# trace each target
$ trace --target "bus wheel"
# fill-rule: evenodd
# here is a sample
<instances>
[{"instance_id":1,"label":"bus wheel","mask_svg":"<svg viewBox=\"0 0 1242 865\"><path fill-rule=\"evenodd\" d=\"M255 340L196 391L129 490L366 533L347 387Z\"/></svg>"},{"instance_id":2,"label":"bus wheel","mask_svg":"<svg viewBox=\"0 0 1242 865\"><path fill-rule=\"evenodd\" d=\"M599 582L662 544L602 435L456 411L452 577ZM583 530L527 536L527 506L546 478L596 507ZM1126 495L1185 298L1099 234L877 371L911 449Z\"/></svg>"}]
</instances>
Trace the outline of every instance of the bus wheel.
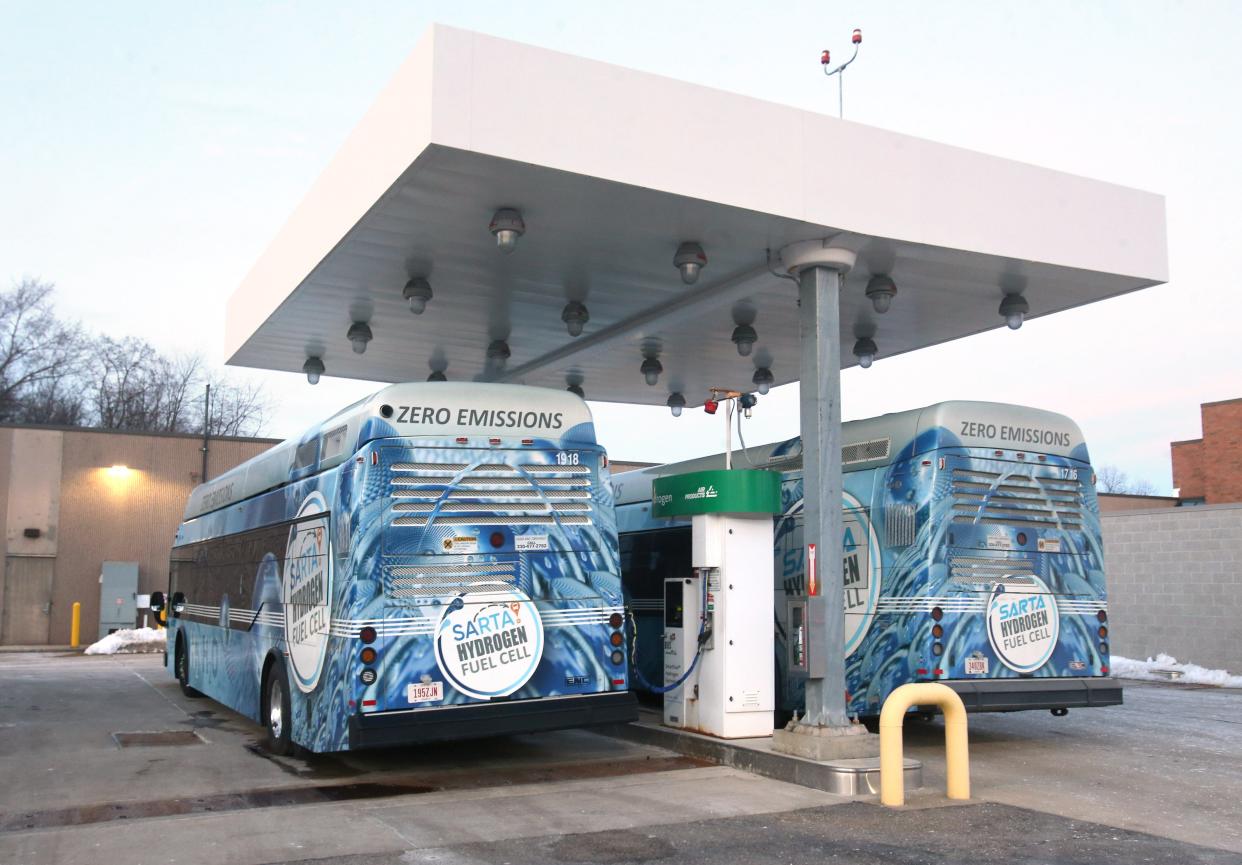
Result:
<instances>
[{"instance_id":1,"label":"bus wheel","mask_svg":"<svg viewBox=\"0 0 1242 865\"><path fill-rule=\"evenodd\" d=\"M177 640L175 652L175 672L181 691L186 697L197 698L202 696L201 692L190 686L190 665L188 643L185 638L179 635Z\"/></svg>"},{"instance_id":2,"label":"bus wheel","mask_svg":"<svg viewBox=\"0 0 1242 865\"><path fill-rule=\"evenodd\" d=\"M291 709L289 692L283 664L276 660L270 667L267 676L263 705L263 717L267 734L267 747L274 755L287 756L293 753L294 747L291 735Z\"/></svg>"}]
</instances>

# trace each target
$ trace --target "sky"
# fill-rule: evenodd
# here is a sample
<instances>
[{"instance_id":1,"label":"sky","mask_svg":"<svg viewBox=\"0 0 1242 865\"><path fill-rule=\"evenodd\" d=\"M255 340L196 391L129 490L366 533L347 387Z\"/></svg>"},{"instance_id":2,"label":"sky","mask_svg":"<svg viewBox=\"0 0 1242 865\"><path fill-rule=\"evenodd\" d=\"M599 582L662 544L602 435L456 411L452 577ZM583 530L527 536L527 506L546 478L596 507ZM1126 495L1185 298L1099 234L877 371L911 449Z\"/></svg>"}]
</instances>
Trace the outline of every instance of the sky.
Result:
<instances>
[{"instance_id":1,"label":"sky","mask_svg":"<svg viewBox=\"0 0 1242 865\"><path fill-rule=\"evenodd\" d=\"M29 275L56 283L59 312L109 336L139 335L168 352L198 352L221 365L225 302L429 24L440 22L804 108L835 114L837 87L820 73L820 50L846 56L853 27L862 27L866 41L845 82L845 119L1163 194L1167 201L1170 283L1030 322L1017 332L1001 329L843 372L843 414L847 420L953 399L984 399L1038 406L1068 414L1082 426L1096 465L1111 464L1167 493L1171 487L1169 441L1199 437L1199 403L1242 396L1242 293L1232 282L1242 222L1242 117L1236 108L1242 77L1242 4L1225 2L944 2L626 3L306 3L0 2L5 51L0 67L0 286ZM593 403L599 434L614 460L671 461L723 450L722 420L691 411L675 421L664 408ZM294 374L240 370L235 374L263 382L277 407L265 432L290 437L374 388L370 383L325 378L315 389ZM797 384L774 389L745 428L749 445L797 434Z\"/></svg>"}]
</instances>

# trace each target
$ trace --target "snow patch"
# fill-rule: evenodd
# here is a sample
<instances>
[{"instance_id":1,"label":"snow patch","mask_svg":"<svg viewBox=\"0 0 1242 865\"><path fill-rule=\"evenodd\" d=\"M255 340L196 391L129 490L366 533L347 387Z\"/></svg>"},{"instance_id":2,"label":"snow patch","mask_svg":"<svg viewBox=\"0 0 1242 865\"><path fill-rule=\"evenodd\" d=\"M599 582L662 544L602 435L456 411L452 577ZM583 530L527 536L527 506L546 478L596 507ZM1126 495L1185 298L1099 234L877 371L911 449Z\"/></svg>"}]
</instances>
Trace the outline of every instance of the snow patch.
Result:
<instances>
[{"instance_id":1,"label":"snow patch","mask_svg":"<svg viewBox=\"0 0 1242 865\"><path fill-rule=\"evenodd\" d=\"M163 652L166 644L166 629L138 628L118 630L86 648L84 653L90 655L98 654L103 655L134 653L148 653Z\"/></svg>"},{"instance_id":2,"label":"snow patch","mask_svg":"<svg viewBox=\"0 0 1242 865\"><path fill-rule=\"evenodd\" d=\"M1242 676L1230 675L1227 670L1209 669L1190 663L1181 663L1168 654L1160 653L1154 659L1148 658L1145 662L1116 655L1111 656L1110 672L1116 677L1152 681L1172 681L1232 688L1242 688ZM1168 676L1169 671L1182 674L1175 677ZM1164 676L1155 671L1164 671Z\"/></svg>"}]
</instances>

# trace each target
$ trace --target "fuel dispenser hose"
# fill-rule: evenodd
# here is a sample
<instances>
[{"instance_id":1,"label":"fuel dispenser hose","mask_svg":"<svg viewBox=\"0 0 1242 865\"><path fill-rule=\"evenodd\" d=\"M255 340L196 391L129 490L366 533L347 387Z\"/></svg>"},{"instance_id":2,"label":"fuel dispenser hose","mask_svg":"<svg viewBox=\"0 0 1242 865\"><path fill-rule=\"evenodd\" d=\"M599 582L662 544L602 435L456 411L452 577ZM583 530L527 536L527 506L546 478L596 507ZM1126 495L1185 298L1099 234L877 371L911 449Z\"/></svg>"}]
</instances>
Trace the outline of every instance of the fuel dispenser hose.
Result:
<instances>
[{"instance_id":1,"label":"fuel dispenser hose","mask_svg":"<svg viewBox=\"0 0 1242 865\"><path fill-rule=\"evenodd\" d=\"M662 686L657 686L649 682L643 675L637 663L637 624L631 607L626 606L631 628L630 662L634 677L642 687L655 694L665 694L678 688L686 681L696 668L710 633L707 629L707 596L708 578L702 575L703 591L699 631L696 641L696 652L691 664L675 682Z\"/></svg>"}]
</instances>

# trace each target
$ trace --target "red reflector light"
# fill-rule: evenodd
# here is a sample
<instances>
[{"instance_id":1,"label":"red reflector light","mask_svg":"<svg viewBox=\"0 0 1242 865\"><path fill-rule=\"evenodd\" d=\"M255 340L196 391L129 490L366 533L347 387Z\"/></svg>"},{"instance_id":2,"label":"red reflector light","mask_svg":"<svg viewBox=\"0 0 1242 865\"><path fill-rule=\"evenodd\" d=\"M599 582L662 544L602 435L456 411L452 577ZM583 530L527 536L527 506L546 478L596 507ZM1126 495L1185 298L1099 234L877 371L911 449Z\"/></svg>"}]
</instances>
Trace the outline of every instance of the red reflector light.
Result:
<instances>
[{"instance_id":1,"label":"red reflector light","mask_svg":"<svg viewBox=\"0 0 1242 865\"><path fill-rule=\"evenodd\" d=\"M490 545L496 548L501 547L504 543L505 538L502 532L492 532L489 538Z\"/></svg>"},{"instance_id":2,"label":"red reflector light","mask_svg":"<svg viewBox=\"0 0 1242 865\"><path fill-rule=\"evenodd\" d=\"M1042 454L1038 456L1038 460L1042 462L1046 462L1046 456Z\"/></svg>"},{"instance_id":3,"label":"red reflector light","mask_svg":"<svg viewBox=\"0 0 1242 865\"><path fill-rule=\"evenodd\" d=\"M937 668L938 669L933 669L932 674L936 676L941 676L945 672L941 669Z\"/></svg>"},{"instance_id":4,"label":"red reflector light","mask_svg":"<svg viewBox=\"0 0 1242 865\"><path fill-rule=\"evenodd\" d=\"M362 702L363 707L373 707L377 705L377 701L374 699L369 699Z\"/></svg>"},{"instance_id":5,"label":"red reflector light","mask_svg":"<svg viewBox=\"0 0 1242 865\"><path fill-rule=\"evenodd\" d=\"M931 460L923 460L921 464L923 466L930 466L931 464Z\"/></svg>"},{"instance_id":6,"label":"red reflector light","mask_svg":"<svg viewBox=\"0 0 1242 865\"><path fill-rule=\"evenodd\" d=\"M379 460L378 457L378 452L372 452L371 457L371 465L378 465Z\"/></svg>"},{"instance_id":7,"label":"red reflector light","mask_svg":"<svg viewBox=\"0 0 1242 865\"><path fill-rule=\"evenodd\" d=\"M359 633L359 639L365 644L373 643L377 637L377 633L374 627L366 626L361 629Z\"/></svg>"},{"instance_id":8,"label":"red reflector light","mask_svg":"<svg viewBox=\"0 0 1242 865\"><path fill-rule=\"evenodd\" d=\"M467 437L457 437L454 441L458 444L465 444L469 441Z\"/></svg>"},{"instance_id":9,"label":"red reflector light","mask_svg":"<svg viewBox=\"0 0 1242 865\"><path fill-rule=\"evenodd\" d=\"M1109 667L1107 666L1103 666L1102 665L1101 670L1103 674L1108 674L1109 672Z\"/></svg>"},{"instance_id":10,"label":"red reflector light","mask_svg":"<svg viewBox=\"0 0 1242 865\"><path fill-rule=\"evenodd\" d=\"M532 445L533 443L533 439L522 439L521 442L524 445Z\"/></svg>"},{"instance_id":11,"label":"red reflector light","mask_svg":"<svg viewBox=\"0 0 1242 865\"><path fill-rule=\"evenodd\" d=\"M502 442L500 438L489 438L489 444L494 445L498 445Z\"/></svg>"},{"instance_id":12,"label":"red reflector light","mask_svg":"<svg viewBox=\"0 0 1242 865\"><path fill-rule=\"evenodd\" d=\"M1004 453L1003 450L995 450L994 452L994 456L998 457L1002 457Z\"/></svg>"},{"instance_id":13,"label":"red reflector light","mask_svg":"<svg viewBox=\"0 0 1242 865\"><path fill-rule=\"evenodd\" d=\"M1025 454L1023 453L1017 453L1016 455L1017 459L1021 460L1025 460Z\"/></svg>"},{"instance_id":14,"label":"red reflector light","mask_svg":"<svg viewBox=\"0 0 1242 865\"><path fill-rule=\"evenodd\" d=\"M612 679L612 685L625 685L625 680L623 679Z\"/></svg>"},{"instance_id":15,"label":"red reflector light","mask_svg":"<svg viewBox=\"0 0 1242 865\"><path fill-rule=\"evenodd\" d=\"M621 627L623 623L623 617L619 612L615 612L610 615L609 622L610 627L617 629Z\"/></svg>"},{"instance_id":16,"label":"red reflector light","mask_svg":"<svg viewBox=\"0 0 1242 865\"><path fill-rule=\"evenodd\" d=\"M925 668L917 668L916 671L916 675L927 675L929 671Z\"/></svg>"}]
</instances>

